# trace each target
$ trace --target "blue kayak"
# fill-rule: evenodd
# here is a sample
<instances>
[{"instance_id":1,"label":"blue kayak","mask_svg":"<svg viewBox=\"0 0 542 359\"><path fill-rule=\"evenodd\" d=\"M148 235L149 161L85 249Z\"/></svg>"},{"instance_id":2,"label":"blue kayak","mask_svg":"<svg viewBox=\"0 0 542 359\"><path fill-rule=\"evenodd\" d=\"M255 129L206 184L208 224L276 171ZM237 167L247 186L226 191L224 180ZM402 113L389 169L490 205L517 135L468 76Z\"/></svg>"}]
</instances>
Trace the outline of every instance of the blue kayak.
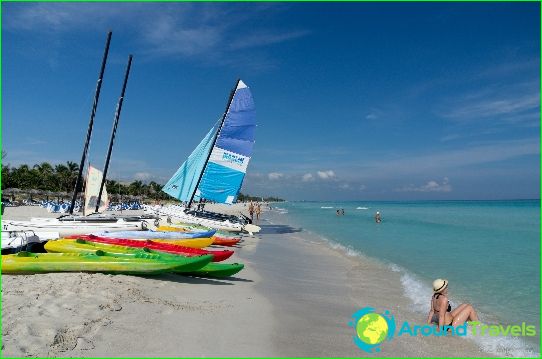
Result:
<instances>
[{"instance_id":1,"label":"blue kayak","mask_svg":"<svg viewBox=\"0 0 542 359\"><path fill-rule=\"evenodd\" d=\"M93 233L93 235L104 237L115 238L122 238L153 239L179 239L202 238L210 238L216 233L215 229L203 232L181 232L159 231L127 231L107 232L103 232Z\"/></svg>"}]
</instances>

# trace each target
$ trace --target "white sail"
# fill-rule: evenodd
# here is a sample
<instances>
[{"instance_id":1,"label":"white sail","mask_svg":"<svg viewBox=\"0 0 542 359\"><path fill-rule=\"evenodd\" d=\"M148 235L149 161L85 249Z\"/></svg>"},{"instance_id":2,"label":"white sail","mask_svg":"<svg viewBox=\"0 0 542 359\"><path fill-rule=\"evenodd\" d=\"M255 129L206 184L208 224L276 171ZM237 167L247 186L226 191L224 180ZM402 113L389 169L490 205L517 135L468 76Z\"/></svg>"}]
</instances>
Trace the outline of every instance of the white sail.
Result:
<instances>
[{"instance_id":1,"label":"white sail","mask_svg":"<svg viewBox=\"0 0 542 359\"><path fill-rule=\"evenodd\" d=\"M103 177L103 173L97 169L89 165L85 190L85 198L84 215L94 213L96 206L97 200L99 193L101 182ZM104 186L99 207L98 212L103 212L107 209L109 202L107 191L105 185Z\"/></svg>"}]
</instances>

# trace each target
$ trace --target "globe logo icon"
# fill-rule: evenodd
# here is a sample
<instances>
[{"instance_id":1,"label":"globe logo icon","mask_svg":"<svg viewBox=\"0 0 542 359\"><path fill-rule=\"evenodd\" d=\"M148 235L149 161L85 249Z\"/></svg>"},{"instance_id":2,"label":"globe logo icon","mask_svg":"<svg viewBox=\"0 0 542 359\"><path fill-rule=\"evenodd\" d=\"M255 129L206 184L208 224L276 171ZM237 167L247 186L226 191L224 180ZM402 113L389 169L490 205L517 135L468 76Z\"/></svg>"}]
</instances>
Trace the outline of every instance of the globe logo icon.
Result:
<instances>
[{"instance_id":1,"label":"globe logo icon","mask_svg":"<svg viewBox=\"0 0 542 359\"><path fill-rule=\"evenodd\" d=\"M378 344L382 342L386 339L388 332L389 327L385 319L380 315L376 313L369 313L361 317L356 326L356 333L360 340L367 344L373 345Z\"/></svg>"},{"instance_id":2,"label":"globe logo icon","mask_svg":"<svg viewBox=\"0 0 542 359\"><path fill-rule=\"evenodd\" d=\"M353 338L354 343L361 349L369 353L379 352L381 343L383 343L386 339L389 340L393 339L395 332L395 320L388 310L381 314L375 312L374 308L366 307L361 309L352 315L353 321L348 324L355 329L355 334Z\"/></svg>"}]
</instances>

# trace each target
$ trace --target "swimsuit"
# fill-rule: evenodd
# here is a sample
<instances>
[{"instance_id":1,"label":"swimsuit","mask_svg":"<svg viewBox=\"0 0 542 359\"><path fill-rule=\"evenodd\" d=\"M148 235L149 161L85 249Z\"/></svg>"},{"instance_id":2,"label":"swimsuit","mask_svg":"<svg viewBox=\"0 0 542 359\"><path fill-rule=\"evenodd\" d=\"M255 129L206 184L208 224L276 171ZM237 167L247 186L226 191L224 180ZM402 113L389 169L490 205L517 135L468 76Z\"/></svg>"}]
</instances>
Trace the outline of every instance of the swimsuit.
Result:
<instances>
[{"instance_id":1,"label":"swimsuit","mask_svg":"<svg viewBox=\"0 0 542 359\"><path fill-rule=\"evenodd\" d=\"M431 322L437 324L438 326L439 320L439 315L438 313L434 313L431 319ZM449 300L448 303L447 312L451 312L451 306ZM434 294L435 299L439 299L437 298L442 294L438 293L435 293L437 294ZM448 324L445 325L451 326L453 322L453 318L452 316L452 321Z\"/></svg>"}]
</instances>

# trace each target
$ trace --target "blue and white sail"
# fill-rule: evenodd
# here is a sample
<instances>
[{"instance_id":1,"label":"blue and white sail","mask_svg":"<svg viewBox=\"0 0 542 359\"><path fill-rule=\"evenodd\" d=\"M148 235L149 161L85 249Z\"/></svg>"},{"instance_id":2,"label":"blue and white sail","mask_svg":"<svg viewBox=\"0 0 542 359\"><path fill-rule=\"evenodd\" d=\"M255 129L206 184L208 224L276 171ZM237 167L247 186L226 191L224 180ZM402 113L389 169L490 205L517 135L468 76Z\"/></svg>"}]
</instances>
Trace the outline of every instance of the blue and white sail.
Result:
<instances>
[{"instance_id":1,"label":"blue and white sail","mask_svg":"<svg viewBox=\"0 0 542 359\"><path fill-rule=\"evenodd\" d=\"M212 129L188 159L164 187L165 192L182 201L189 201L195 189L195 197L230 204L235 203L244 179L253 150L256 123L255 118L255 108L253 98L249 88L240 79L225 114L221 125L216 132Z\"/></svg>"},{"instance_id":2,"label":"blue and white sail","mask_svg":"<svg viewBox=\"0 0 542 359\"><path fill-rule=\"evenodd\" d=\"M206 159L212 146L213 140L216 134L216 127L213 127L191 154L162 189L162 191L182 201L188 201L196 189L197 183L205 166Z\"/></svg>"}]
</instances>

